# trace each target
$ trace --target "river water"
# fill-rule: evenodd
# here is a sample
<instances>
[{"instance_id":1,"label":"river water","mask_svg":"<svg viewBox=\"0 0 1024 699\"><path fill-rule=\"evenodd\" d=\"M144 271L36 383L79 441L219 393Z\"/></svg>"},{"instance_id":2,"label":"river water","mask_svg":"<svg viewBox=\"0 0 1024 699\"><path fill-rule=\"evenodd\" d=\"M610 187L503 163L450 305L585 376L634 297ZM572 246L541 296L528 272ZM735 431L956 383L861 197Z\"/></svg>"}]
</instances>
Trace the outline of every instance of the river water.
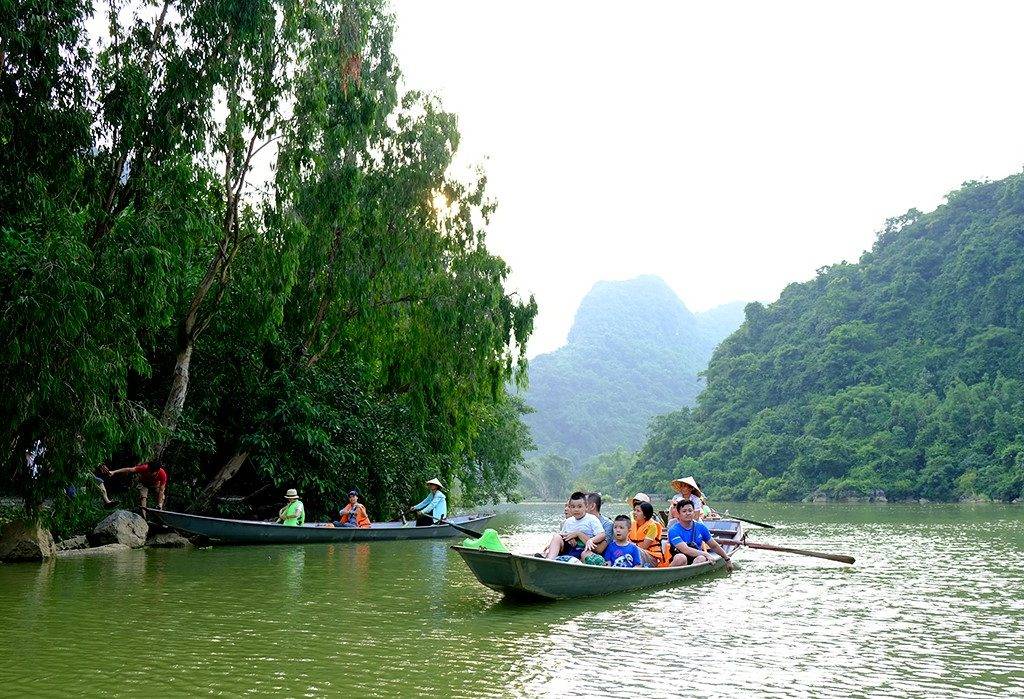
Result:
<instances>
[{"instance_id":1,"label":"river water","mask_svg":"<svg viewBox=\"0 0 1024 699\"><path fill-rule=\"evenodd\" d=\"M991 505L733 505L736 514L783 525L774 531L754 530L751 540L853 554L855 567L785 554L745 550L735 571L657 591L557 603L511 603L478 584L448 542L424 542L130 551L109 556L0 567L0 695L57 696L72 694L158 696L195 695L509 696L859 696L954 697L1024 696L1024 507ZM558 523L561 505L503 506L495 525L512 551L537 551Z\"/></svg>"}]
</instances>

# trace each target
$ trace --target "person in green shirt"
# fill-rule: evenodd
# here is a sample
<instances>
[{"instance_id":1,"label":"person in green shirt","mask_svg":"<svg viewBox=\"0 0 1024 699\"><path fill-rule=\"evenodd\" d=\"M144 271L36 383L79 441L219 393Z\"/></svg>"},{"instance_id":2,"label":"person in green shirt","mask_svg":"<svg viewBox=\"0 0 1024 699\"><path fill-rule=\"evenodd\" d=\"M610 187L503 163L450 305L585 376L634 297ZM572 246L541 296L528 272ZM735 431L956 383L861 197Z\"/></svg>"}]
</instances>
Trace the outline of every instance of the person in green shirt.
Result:
<instances>
[{"instance_id":1,"label":"person in green shirt","mask_svg":"<svg viewBox=\"0 0 1024 699\"><path fill-rule=\"evenodd\" d=\"M304 524L305 520L305 516L303 503L299 499L296 489L293 488L286 491L285 498L288 502L279 512L277 522L281 523L287 526L300 526Z\"/></svg>"}]
</instances>

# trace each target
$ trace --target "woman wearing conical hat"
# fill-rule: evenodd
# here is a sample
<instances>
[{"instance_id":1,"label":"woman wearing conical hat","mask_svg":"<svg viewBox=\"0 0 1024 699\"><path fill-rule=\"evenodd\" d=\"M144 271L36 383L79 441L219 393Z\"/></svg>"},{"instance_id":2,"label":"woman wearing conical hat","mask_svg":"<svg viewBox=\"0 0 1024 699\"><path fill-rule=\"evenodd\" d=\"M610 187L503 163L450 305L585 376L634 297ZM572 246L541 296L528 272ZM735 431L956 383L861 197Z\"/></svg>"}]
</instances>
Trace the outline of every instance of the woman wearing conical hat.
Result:
<instances>
[{"instance_id":1,"label":"woman wearing conical hat","mask_svg":"<svg viewBox=\"0 0 1024 699\"><path fill-rule=\"evenodd\" d=\"M703 495L699 486L693 477L687 476L688 477L675 479L670 482L671 487L682 496L682 500L688 500L694 505L695 519L702 519L706 516L711 516L715 514L707 505ZM673 506L677 505L674 497L673 499Z\"/></svg>"},{"instance_id":2,"label":"woman wearing conical hat","mask_svg":"<svg viewBox=\"0 0 1024 699\"><path fill-rule=\"evenodd\" d=\"M431 492L425 499L411 508L416 515L416 526L428 526L436 524L447 516L447 507L443 484L435 478L425 482Z\"/></svg>"}]
</instances>

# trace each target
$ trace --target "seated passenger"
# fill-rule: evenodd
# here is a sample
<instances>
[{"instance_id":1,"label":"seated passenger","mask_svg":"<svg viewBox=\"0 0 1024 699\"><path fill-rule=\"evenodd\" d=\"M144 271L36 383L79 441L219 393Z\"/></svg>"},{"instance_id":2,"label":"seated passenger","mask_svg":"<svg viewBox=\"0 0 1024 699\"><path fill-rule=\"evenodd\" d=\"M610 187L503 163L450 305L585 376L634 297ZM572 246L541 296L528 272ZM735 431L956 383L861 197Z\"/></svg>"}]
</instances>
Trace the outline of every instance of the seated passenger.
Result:
<instances>
[{"instance_id":1,"label":"seated passenger","mask_svg":"<svg viewBox=\"0 0 1024 699\"><path fill-rule=\"evenodd\" d=\"M350 527L369 528L371 523L366 510L365 506L358 501L359 496L358 491L353 490L348 493L349 500L347 505L339 511L339 519L338 526L345 527Z\"/></svg>"},{"instance_id":2,"label":"seated passenger","mask_svg":"<svg viewBox=\"0 0 1024 699\"><path fill-rule=\"evenodd\" d=\"M577 559L581 558L586 543L591 539L604 531L601 522L593 515L586 512L585 495L581 492L574 492L570 497L568 505L570 516L565 519L559 533L553 535L544 557L554 559L560 555L567 555Z\"/></svg>"},{"instance_id":3,"label":"seated passenger","mask_svg":"<svg viewBox=\"0 0 1024 699\"><path fill-rule=\"evenodd\" d=\"M654 509L651 503L634 498L633 519L628 538L638 546L641 552L641 557L645 567L656 567L660 565L664 558L661 548L662 525L654 516Z\"/></svg>"},{"instance_id":4,"label":"seated passenger","mask_svg":"<svg viewBox=\"0 0 1024 699\"><path fill-rule=\"evenodd\" d=\"M688 500L682 500L674 508L676 519L669 528L668 538L671 550L674 554L670 564L672 567L710 562L711 558L704 549L705 545L725 560L727 570L732 570L731 559L720 544L713 538L709 529L702 523L694 521L694 504Z\"/></svg>"},{"instance_id":5,"label":"seated passenger","mask_svg":"<svg viewBox=\"0 0 1024 699\"><path fill-rule=\"evenodd\" d=\"M588 554L592 551L598 555L602 554L605 548L610 542L614 540L613 527L613 522L609 519L601 514L602 498L600 493L592 492L586 494L586 511L598 518L602 525L603 529L603 533L593 538L586 543L584 554Z\"/></svg>"},{"instance_id":6,"label":"seated passenger","mask_svg":"<svg viewBox=\"0 0 1024 699\"><path fill-rule=\"evenodd\" d=\"M614 538L604 549L605 566L631 568L643 566L642 553L635 543L629 541L630 519L627 515L618 515L613 522Z\"/></svg>"},{"instance_id":7,"label":"seated passenger","mask_svg":"<svg viewBox=\"0 0 1024 699\"><path fill-rule=\"evenodd\" d=\"M305 522L304 507L295 488L287 489L285 496L287 503L279 512L277 522L289 526L302 526Z\"/></svg>"}]
</instances>

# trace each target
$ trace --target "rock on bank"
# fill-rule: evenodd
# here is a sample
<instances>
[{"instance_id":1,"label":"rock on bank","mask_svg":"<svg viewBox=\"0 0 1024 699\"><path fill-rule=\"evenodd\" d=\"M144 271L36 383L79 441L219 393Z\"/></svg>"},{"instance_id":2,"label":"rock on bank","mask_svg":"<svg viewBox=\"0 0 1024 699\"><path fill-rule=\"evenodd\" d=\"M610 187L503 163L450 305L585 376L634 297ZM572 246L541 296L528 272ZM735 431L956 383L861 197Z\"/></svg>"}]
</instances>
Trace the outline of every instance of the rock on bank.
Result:
<instances>
[{"instance_id":1,"label":"rock on bank","mask_svg":"<svg viewBox=\"0 0 1024 699\"><path fill-rule=\"evenodd\" d=\"M55 556L55 545L50 531L36 522L15 521L5 524L0 531L0 561L41 561Z\"/></svg>"}]
</instances>

